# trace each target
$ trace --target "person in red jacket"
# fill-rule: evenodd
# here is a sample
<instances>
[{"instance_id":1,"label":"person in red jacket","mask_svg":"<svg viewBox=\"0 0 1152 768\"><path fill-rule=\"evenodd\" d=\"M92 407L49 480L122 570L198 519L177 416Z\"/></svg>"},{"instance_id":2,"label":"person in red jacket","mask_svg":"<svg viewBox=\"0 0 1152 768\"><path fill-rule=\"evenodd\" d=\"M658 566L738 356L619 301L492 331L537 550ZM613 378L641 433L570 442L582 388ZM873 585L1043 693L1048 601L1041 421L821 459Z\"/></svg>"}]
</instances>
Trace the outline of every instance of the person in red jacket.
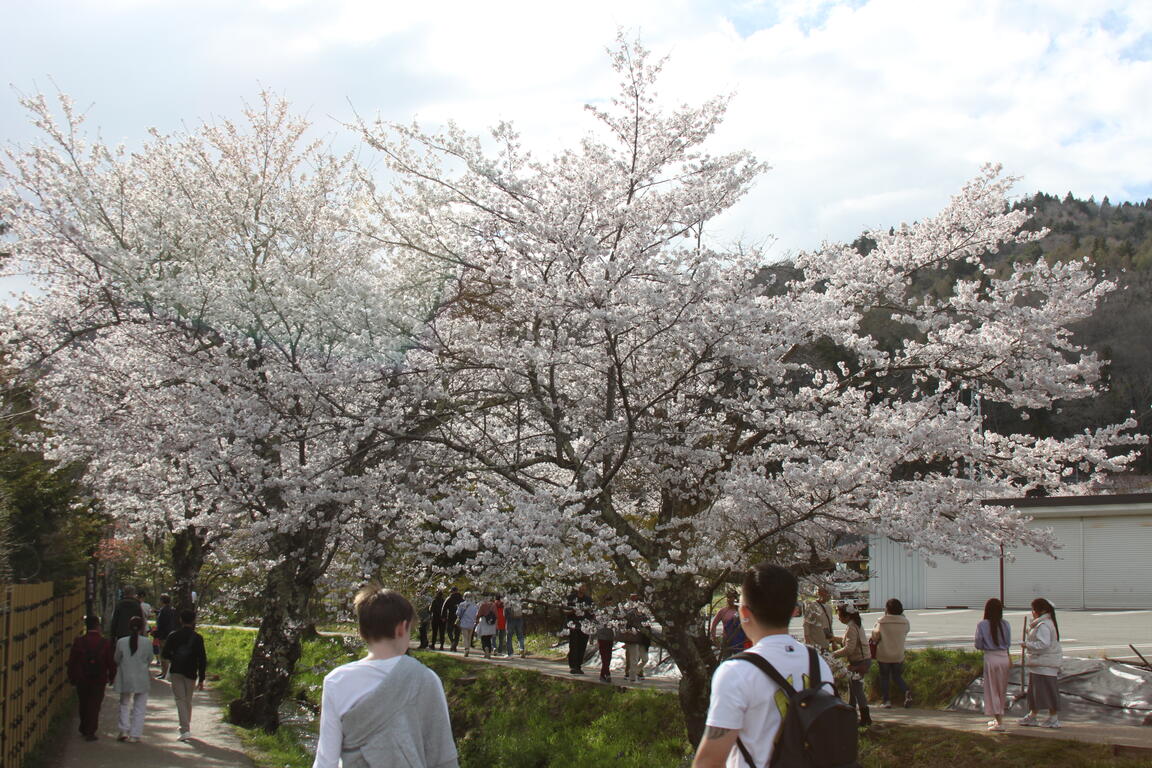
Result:
<instances>
[{"instance_id":1,"label":"person in red jacket","mask_svg":"<svg viewBox=\"0 0 1152 768\"><path fill-rule=\"evenodd\" d=\"M79 731L86 741L95 741L99 720L99 714L106 688L115 678L117 668L113 658L114 643L102 636L100 619L96 616L89 616L85 618L86 634L76 638L72 646L68 662L67 671L69 682L76 686L80 720Z\"/></svg>"}]
</instances>

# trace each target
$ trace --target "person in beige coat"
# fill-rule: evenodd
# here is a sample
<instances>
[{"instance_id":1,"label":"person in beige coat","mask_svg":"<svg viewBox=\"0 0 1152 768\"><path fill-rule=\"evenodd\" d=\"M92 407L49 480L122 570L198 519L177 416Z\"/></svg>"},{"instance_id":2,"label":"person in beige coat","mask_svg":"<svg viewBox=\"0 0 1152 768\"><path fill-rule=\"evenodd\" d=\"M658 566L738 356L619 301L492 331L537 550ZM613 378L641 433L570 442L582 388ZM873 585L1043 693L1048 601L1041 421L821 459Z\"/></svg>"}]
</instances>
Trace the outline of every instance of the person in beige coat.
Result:
<instances>
[{"instance_id":1,"label":"person in beige coat","mask_svg":"<svg viewBox=\"0 0 1152 768\"><path fill-rule=\"evenodd\" d=\"M909 620L903 615L904 611L901 601L895 597L887 601L884 615L879 618L871 634L870 642L876 646L876 653L875 657L879 667L879 685L883 708L891 708L892 704L889 696L890 684L894 683L904 695L904 707L911 707L912 696L909 688L902 675L905 658L905 645L910 626Z\"/></svg>"},{"instance_id":2,"label":"person in beige coat","mask_svg":"<svg viewBox=\"0 0 1152 768\"><path fill-rule=\"evenodd\" d=\"M864 687L863 680L871 665L871 660L864 637L861 618L855 606L851 604L843 604L837 607L837 617L846 626L843 640L839 642L840 648L834 652L833 656L843 656L848 664L849 704L857 709L861 728L872 725L867 697Z\"/></svg>"},{"instance_id":3,"label":"person in beige coat","mask_svg":"<svg viewBox=\"0 0 1152 768\"><path fill-rule=\"evenodd\" d=\"M817 590L816 599L805 603L803 611L803 628L805 644L812 646L820 650L828 650L834 639L832 620L832 613L828 605L830 596L827 588L821 587Z\"/></svg>"}]
</instances>

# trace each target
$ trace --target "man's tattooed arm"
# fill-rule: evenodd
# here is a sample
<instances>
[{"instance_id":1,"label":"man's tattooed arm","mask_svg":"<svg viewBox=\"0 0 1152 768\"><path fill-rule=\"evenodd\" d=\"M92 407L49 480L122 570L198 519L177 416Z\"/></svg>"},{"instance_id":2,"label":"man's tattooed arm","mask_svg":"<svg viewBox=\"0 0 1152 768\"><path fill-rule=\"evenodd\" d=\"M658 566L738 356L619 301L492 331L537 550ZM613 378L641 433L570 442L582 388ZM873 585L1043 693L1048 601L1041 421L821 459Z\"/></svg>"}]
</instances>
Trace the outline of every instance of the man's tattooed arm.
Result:
<instances>
[{"instance_id":1,"label":"man's tattooed arm","mask_svg":"<svg viewBox=\"0 0 1152 768\"><path fill-rule=\"evenodd\" d=\"M718 739L722 738L732 731L732 729L708 726L706 728L705 738L712 739Z\"/></svg>"}]
</instances>

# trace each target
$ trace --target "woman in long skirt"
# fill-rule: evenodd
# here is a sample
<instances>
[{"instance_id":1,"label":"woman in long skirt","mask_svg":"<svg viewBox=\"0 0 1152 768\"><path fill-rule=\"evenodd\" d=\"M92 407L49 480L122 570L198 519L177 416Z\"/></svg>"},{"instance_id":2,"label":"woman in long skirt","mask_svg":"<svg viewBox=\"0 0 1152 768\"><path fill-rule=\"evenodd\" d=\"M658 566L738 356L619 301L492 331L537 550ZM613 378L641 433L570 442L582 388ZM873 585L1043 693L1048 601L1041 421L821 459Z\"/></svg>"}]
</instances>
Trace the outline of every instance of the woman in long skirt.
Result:
<instances>
[{"instance_id":1,"label":"woman in long skirt","mask_svg":"<svg viewBox=\"0 0 1152 768\"><path fill-rule=\"evenodd\" d=\"M1004 732L1003 717L1005 710L1010 663L1008 651L1011 643L1011 627L1003 618L1003 605L999 599L993 598L987 601L984 612L984 619L978 623L975 636L975 649L983 651L984 658L983 681L985 713L994 719L988 720L988 731Z\"/></svg>"},{"instance_id":2,"label":"woman in long skirt","mask_svg":"<svg viewBox=\"0 0 1152 768\"><path fill-rule=\"evenodd\" d=\"M1031 602L1032 616L1022 647L1027 654L1029 714L1017 721L1022 725L1057 729L1061 727L1058 717L1059 705L1058 679L1062 661L1062 650L1054 606L1045 598L1037 598ZM1042 722L1038 720L1038 711L1042 709L1048 709L1049 717Z\"/></svg>"}]
</instances>

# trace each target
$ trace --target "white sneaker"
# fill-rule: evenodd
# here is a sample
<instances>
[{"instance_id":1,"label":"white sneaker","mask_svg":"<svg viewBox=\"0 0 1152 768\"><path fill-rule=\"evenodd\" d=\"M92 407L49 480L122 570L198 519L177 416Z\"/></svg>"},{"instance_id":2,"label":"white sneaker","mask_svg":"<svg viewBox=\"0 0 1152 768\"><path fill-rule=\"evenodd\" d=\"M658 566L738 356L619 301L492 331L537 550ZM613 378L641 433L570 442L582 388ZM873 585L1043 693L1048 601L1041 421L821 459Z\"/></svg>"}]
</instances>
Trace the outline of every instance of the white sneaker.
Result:
<instances>
[{"instance_id":1,"label":"white sneaker","mask_svg":"<svg viewBox=\"0 0 1152 768\"><path fill-rule=\"evenodd\" d=\"M987 725L987 730L991 732L1005 732L1005 728L1002 724L992 721Z\"/></svg>"},{"instance_id":2,"label":"white sneaker","mask_svg":"<svg viewBox=\"0 0 1152 768\"><path fill-rule=\"evenodd\" d=\"M182 742L186 742L190 741L191 737L190 732L181 732L179 736L178 735L178 740Z\"/></svg>"},{"instance_id":3,"label":"white sneaker","mask_svg":"<svg viewBox=\"0 0 1152 768\"><path fill-rule=\"evenodd\" d=\"M1061 725L1057 717L1049 717L1040 724L1041 727L1053 729L1060 729Z\"/></svg>"},{"instance_id":4,"label":"white sneaker","mask_svg":"<svg viewBox=\"0 0 1152 768\"><path fill-rule=\"evenodd\" d=\"M140 743L141 739L138 737L130 737L126 740L130 743Z\"/></svg>"},{"instance_id":5,"label":"white sneaker","mask_svg":"<svg viewBox=\"0 0 1152 768\"><path fill-rule=\"evenodd\" d=\"M1036 717L1030 714L1017 720L1019 725L1026 726L1038 726L1039 723Z\"/></svg>"}]
</instances>

